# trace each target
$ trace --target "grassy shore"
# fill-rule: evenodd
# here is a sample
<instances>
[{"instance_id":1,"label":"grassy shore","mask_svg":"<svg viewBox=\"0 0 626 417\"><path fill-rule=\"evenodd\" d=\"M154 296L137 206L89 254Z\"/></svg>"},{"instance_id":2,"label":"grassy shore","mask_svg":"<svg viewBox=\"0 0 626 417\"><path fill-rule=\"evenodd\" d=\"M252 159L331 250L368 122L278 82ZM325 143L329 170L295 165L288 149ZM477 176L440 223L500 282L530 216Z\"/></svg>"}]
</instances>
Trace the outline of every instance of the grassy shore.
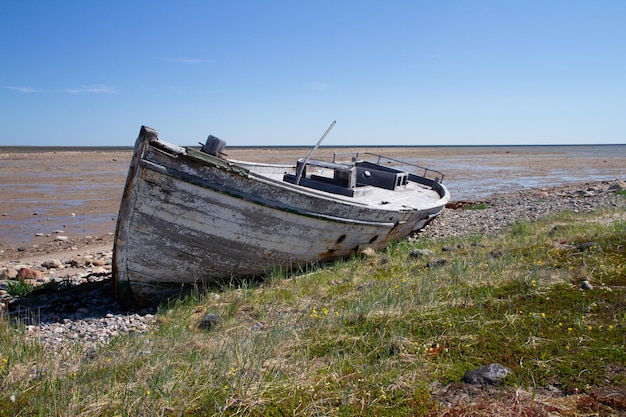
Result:
<instances>
[{"instance_id":1,"label":"grassy shore","mask_svg":"<svg viewBox=\"0 0 626 417\"><path fill-rule=\"evenodd\" d=\"M620 404L608 404L589 394L599 387L626 387L626 223L623 210L615 208L589 213L563 212L533 223L518 223L496 235L471 235L458 238L405 240L383 251L289 274L277 272L262 283L228 285L164 306L158 311L158 325L148 334L124 334L96 351L84 352L78 342L59 352L46 351L21 325L0 318L0 416L19 415L248 415L252 416L371 415L542 415L559 406L536 394L548 388L577 397L574 406L617 414ZM496 391L483 390L478 396L491 392L489 404L436 396L435 391L471 393L469 386L459 383L465 371L494 362L512 368L513 372ZM213 326L200 326L209 313ZM580 289L584 280L594 288Z\"/></svg>"}]
</instances>

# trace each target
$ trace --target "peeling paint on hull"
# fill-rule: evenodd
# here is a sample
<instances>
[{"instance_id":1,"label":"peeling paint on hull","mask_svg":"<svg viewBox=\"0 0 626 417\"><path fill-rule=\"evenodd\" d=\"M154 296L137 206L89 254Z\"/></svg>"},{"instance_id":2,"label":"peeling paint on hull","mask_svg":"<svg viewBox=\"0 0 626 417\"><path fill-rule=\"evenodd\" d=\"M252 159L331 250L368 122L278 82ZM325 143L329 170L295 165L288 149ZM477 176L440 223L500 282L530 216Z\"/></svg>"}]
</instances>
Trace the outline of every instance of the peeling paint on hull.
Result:
<instances>
[{"instance_id":1,"label":"peeling paint on hull","mask_svg":"<svg viewBox=\"0 0 626 417\"><path fill-rule=\"evenodd\" d=\"M420 228L442 211L449 198L446 188L437 181L425 186L411 183L407 190L396 195L407 201L395 205L388 202L389 191L366 198L354 199L287 183L278 176L256 172L252 163L238 164L190 149L184 149L159 140L156 131L142 126L131 163L118 218L114 247L113 272L117 297L123 305L153 305L180 293L182 288L191 284L204 284L232 277L261 276L277 268L286 268L343 257L367 248L380 249ZM296 167L281 167L293 172Z\"/></svg>"}]
</instances>

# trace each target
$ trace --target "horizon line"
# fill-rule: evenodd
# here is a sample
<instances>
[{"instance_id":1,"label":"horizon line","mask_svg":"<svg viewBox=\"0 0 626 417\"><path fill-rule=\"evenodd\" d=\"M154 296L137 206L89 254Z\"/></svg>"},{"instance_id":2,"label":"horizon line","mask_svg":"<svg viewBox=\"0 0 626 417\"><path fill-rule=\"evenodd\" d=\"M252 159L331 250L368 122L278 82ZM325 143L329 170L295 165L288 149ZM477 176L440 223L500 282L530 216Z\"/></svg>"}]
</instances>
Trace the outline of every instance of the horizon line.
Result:
<instances>
[{"instance_id":1,"label":"horizon line","mask_svg":"<svg viewBox=\"0 0 626 417\"><path fill-rule=\"evenodd\" d=\"M325 148L329 149L336 148L462 148L466 147L477 148L483 147L487 148L518 147L567 147L616 146L626 146L626 143L601 143L597 144L589 143L578 143L564 144L485 144L439 145L371 145L364 144L356 145L321 145L320 148ZM22 150L37 151L71 150L71 149L88 151L109 150L132 150L135 145L0 145L0 151ZM227 145L228 148L235 149L261 149L265 148L282 149L310 149L311 145ZM193 145L181 145L179 146L194 148L201 148L197 143Z\"/></svg>"}]
</instances>

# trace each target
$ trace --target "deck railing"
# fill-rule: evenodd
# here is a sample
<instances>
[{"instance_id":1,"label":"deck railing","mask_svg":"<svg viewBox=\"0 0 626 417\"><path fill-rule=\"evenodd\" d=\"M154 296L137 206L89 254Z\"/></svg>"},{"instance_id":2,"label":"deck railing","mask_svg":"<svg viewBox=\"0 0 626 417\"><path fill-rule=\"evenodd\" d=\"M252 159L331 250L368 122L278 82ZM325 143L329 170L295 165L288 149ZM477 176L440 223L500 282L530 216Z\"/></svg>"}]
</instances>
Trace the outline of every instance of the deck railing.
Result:
<instances>
[{"instance_id":1,"label":"deck railing","mask_svg":"<svg viewBox=\"0 0 626 417\"><path fill-rule=\"evenodd\" d=\"M370 158L376 159L376 164L383 165L386 161L402 166L410 167L410 169L404 169L412 174L438 182L443 182L444 176L442 172L433 169L420 166L409 162L370 152L364 152L360 153L333 153L333 162L335 163L338 156L342 156L351 155L353 163L359 160L359 155L365 155Z\"/></svg>"}]
</instances>

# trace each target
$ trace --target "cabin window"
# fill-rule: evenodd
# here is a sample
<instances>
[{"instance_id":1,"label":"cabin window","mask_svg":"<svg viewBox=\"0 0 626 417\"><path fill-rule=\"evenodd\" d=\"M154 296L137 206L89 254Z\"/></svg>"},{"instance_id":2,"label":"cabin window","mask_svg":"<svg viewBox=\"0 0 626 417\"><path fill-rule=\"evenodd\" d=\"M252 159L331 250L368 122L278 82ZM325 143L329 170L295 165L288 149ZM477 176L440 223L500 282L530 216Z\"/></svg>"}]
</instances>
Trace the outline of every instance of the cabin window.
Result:
<instances>
[{"instance_id":1,"label":"cabin window","mask_svg":"<svg viewBox=\"0 0 626 417\"><path fill-rule=\"evenodd\" d=\"M347 236L345 234L341 235L337 240L336 243L341 243L345 240Z\"/></svg>"},{"instance_id":2,"label":"cabin window","mask_svg":"<svg viewBox=\"0 0 626 417\"><path fill-rule=\"evenodd\" d=\"M376 235L372 237L369 241L370 244L375 242L378 239L378 235Z\"/></svg>"}]
</instances>

